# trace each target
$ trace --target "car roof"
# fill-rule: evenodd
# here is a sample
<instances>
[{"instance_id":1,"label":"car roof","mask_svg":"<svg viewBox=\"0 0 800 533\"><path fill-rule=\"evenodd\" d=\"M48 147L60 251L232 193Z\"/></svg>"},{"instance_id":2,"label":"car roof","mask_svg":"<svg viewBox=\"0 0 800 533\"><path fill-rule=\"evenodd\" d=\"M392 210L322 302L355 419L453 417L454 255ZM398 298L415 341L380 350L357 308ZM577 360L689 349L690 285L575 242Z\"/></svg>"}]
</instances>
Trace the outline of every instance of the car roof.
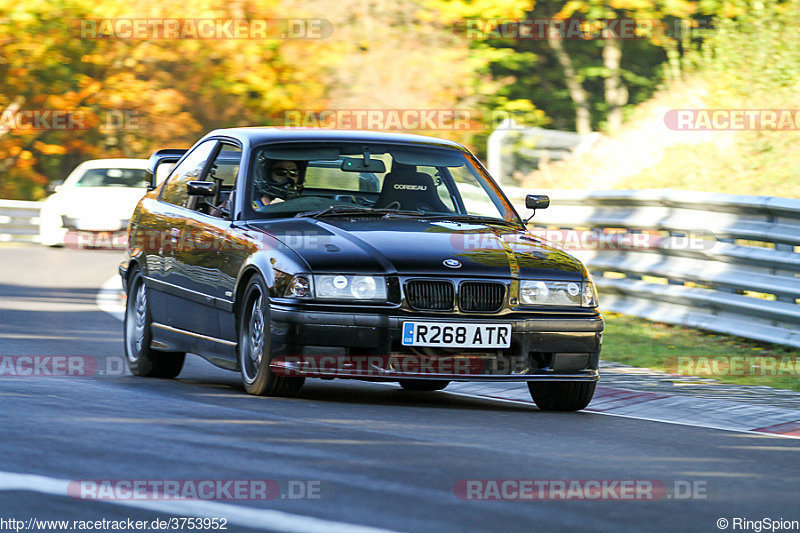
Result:
<instances>
[{"instance_id":1,"label":"car roof","mask_svg":"<svg viewBox=\"0 0 800 533\"><path fill-rule=\"evenodd\" d=\"M107 159L99 159L86 161L78 165L83 169L108 168L122 168L145 169L148 161L147 159L119 158L109 158Z\"/></svg>"},{"instance_id":2,"label":"car roof","mask_svg":"<svg viewBox=\"0 0 800 533\"><path fill-rule=\"evenodd\" d=\"M378 132L359 130L346 130L311 128L244 127L235 128L217 129L207 134L204 138L219 136L231 137L239 140L246 144L255 145L270 142L312 141L365 142L379 142L393 144L410 144L426 146L454 148L467 153L467 149L458 143L451 141L434 137L411 134L388 132Z\"/></svg>"}]
</instances>

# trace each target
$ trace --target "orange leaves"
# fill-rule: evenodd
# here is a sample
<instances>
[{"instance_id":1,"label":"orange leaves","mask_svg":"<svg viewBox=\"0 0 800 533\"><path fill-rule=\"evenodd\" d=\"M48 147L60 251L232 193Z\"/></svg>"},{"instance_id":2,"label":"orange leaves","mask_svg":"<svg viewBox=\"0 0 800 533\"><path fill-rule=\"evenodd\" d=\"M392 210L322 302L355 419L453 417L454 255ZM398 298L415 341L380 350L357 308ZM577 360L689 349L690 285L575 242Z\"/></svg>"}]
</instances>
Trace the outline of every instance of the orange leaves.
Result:
<instances>
[{"instance_id":1,"label":"orange leaves","mask_svg":"<svg viewBox=\"0 0 800 533\"><path fill-rule=\"evenodd\" d=\"M43 155L62 155L67 153L65 146L54 144L47 144L36 140L33 144L33 148Z\"/></svg>"}]
</instances>

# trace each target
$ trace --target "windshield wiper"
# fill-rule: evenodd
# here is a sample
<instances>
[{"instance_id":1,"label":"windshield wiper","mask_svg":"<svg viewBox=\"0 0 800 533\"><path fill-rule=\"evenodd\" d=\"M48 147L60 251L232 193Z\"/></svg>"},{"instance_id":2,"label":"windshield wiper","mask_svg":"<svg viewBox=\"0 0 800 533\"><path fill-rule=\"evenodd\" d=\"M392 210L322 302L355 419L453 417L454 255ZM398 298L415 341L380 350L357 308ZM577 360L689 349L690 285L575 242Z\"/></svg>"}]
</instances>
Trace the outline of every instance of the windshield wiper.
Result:
<instances>
[{"instance_id":1,"label":"windshield wiper","mask_svg":"<svg viewBox=\"0 0 800 533\"><path fill-rule=\"evenodd\" d=\"M443 220L457 222L474 222L478 223L502 225L506 226L519 227L522 225L518 222L514 222L506 220L487 216L463 214L430 214L423 217L432 220Z\"/></svg>"},{"instance_id":2,"label":"windshield wiper","mask_svg":"<svg viewBox=\"0 0 800 533\"><path fill-rule=\"evenodd\" d=\"M361 215L366 215L383 216L394 211L390 209L378 209L367 207L340 205L334 205L321 210L301 212L296 214L295 217L307 217L314 218L324 216L338 216Z\"/></svg>"},{"instance_id":3,"label":"windshield wiper","mask_svg":"<svg viewBox=\"0 0 800 533\"><path fill-rule=\"evenodd\" d=\"M456 222L468 222L501 225L515 227L521 227L519 223L497 218L477 215L434 213L418 211L403 210L380 208L372 208L363 206L335 205L321 210L301 212L293 216L297 218L308 217L312 218L334 216L350 216L354 215L390 218L416 218L420 220L444 220Z\"/></svg>"}]
</instances>

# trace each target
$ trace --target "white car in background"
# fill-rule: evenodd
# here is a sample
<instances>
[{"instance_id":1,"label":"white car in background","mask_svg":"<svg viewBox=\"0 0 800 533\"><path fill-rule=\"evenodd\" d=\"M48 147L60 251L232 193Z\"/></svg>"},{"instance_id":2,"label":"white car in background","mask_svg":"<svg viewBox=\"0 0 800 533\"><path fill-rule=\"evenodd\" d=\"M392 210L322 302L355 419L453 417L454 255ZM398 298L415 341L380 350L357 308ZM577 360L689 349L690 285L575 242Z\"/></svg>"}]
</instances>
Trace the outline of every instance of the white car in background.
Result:
<instances>
[{"instance_id":1,"label":"white car in background","mask_svg":"<svg viewBox=\"0 0 800 533\"><path fill-rule=\"evenodd\" d=\"M124 235L131 215L138 202L147 191L149 180L146 159L99 159L85 162L76 167L63 183L55 188L55 193L44 200L40 214L40 242L45 245L56 246L83 242L91 245L97 238L110 242L118 235Z\"/></svg>"}]
</instances>

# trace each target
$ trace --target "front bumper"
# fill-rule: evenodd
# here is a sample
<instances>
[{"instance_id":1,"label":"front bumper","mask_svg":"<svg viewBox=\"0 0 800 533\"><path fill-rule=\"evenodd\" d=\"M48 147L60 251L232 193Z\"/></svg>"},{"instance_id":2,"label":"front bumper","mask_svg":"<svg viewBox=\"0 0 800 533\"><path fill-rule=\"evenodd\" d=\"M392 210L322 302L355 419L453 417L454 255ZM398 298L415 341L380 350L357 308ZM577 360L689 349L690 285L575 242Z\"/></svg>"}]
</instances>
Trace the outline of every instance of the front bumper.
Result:
<instances>
[{"instance_id":1,"label":"front bumper","mask_svg":"<svg viewBox=\"0 0 800 533\"><path fill-rule=\"evenodd\" d=\"M385 381L404 379L444 379L456 381L594 381L598 379L599 354L602 342L603 320L599 315L563 318L506 316L500 317L482 317L402 316L379 314L307 311L274 304L270 308L273 352L272 372L289 376L358 378ZM434 348L414 349L401 344L402 322L408 321L505 323L512 326L511 347L504 349L446 349Z\"/></svg>"}]
</instances>

